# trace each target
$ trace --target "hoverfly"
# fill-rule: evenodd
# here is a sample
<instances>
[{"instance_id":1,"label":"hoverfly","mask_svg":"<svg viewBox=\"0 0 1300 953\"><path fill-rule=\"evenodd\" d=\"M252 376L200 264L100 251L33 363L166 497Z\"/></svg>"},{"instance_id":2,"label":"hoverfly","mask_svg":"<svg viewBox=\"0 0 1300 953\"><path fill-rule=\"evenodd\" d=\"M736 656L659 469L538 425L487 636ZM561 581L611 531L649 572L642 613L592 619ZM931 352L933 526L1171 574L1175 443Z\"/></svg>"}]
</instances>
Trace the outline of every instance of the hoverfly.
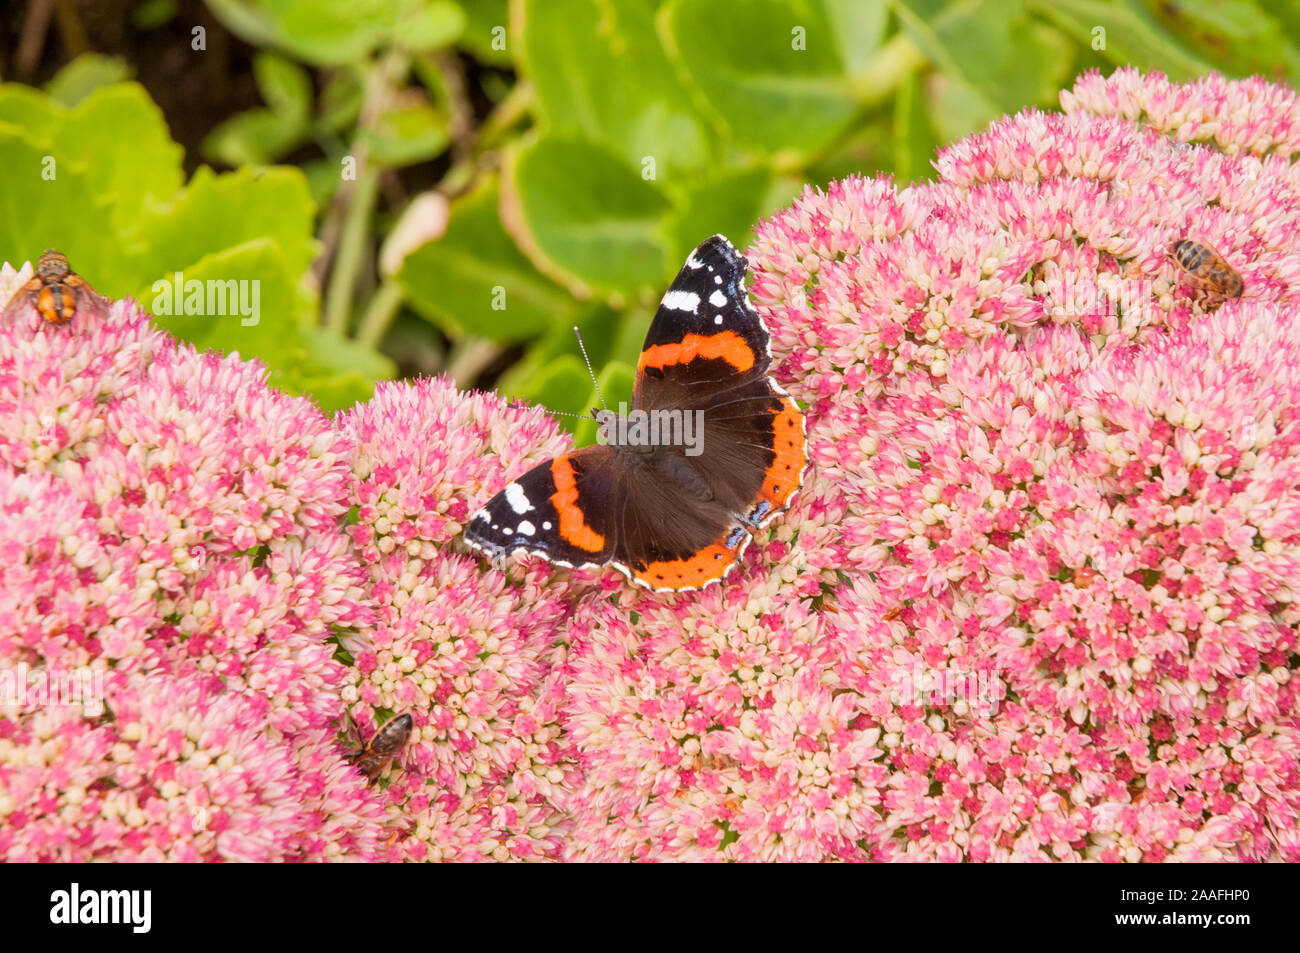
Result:
<instances>
[{"instance_id":1,"label":"hoverfly","mask_svg":"<svg viewBox=\"0 0 1300 953\"><path fill-rule=\"evenodd\" d=\"M1196 299L1206 311L1215 309L1227 299L1240 297L1244 289L1244 283L1240 274L1211 246L1194 240L1182 239L1172 243L1169 250L1176 263L1188 274L1197 288Z\"/></svg>"},{"instance_id":2,"label":"hoverfly","mask_svg":"<svg viewBox=\"0 0 1300 953\"><path fill-rule=\"evenodd\" d=\"M407 713L392 718L381 727L361 749L346 756L344 761L356 765L361 773L372 783L377 778L387 763L399 753L406 743L413 727L413 720L411 714Z\"/></svg>"},{"instance_id":3,"label":"hoverfly","mask_svg":"<svg viewBox=\"0 0 1300 953\"><path fill-rule=\"evenodd\" d=\"M108 303L105 298L97 294L83 278L71 270L65 255L51 249L45 252L37 262L34 276L14 294L0 318L7 321L26 305L33 307L50 325L63 325L78 315L101 318L107 314Z\"/></svg>"}]
</instances>

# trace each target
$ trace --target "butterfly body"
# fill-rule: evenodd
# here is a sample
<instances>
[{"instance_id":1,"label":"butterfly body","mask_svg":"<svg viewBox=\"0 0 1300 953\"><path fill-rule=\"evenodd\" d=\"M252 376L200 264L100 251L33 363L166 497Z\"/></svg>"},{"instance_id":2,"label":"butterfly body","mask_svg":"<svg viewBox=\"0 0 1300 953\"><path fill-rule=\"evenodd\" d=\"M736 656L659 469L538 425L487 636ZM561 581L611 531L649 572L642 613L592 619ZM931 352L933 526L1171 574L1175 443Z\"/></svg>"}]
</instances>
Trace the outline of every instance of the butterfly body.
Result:
<instances>
[{"instance_id":1,"label":"butterfly body","mask_svg":"<svg viewBox=\"0 0 1300 953\"><path fill-rule=\"evenodd\" d=\"M693 252L667 292L651 324L637 366L631 412L674 422L697 422L699 446L684 446L680 441L635 439L582 448L536 467L505 488L471 517L465 536L470 545L495 558L518 552L537 554L559 565L580 568L611 565L639 584L662 592L700 588L723 577L746 549L751 531L765 526L787 507L800 485L807 458L803 413L767 373L771 360L768 333L744 291L745 259L721 236L713 236Z\"/></svg>"}]
</instances>

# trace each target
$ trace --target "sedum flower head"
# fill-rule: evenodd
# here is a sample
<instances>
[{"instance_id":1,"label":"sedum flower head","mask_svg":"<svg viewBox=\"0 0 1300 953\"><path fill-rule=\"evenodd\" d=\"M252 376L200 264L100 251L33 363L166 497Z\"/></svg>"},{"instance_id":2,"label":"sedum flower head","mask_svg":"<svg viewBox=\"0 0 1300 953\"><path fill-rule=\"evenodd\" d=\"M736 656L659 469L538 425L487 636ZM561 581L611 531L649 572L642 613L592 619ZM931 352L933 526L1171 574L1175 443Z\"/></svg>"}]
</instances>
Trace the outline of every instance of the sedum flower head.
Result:
<instances>
[{"instance_id":1,"label":"sedum flower head","mask_svg":"<svg viewBox=\"0 0 1300 953\"><path fill-rule=\"evenodd\" d=\"M447 379L381 385L368 405L356 408L339 422L352 447L352 494L359 508L351 536L374 607L373 623L341 639L354 662L343 695L352 722L368 738L392 712L410 713L415 724L395 771L386 779L388 798L401 818L401 829L389 855L394 859L438 860L533 859L558 856L563 813L559 801L576 769L560 724L566 587L539 566L515 581L455 549L453 544L474 506L527 468L569 448L556 425L538 409L520 410L493 395L463 395Z\"/></svg>"},{"instance_id":2,"label":"sedum flower head","mask_svg":"<svg viewBox=\"0 0 1300 953\"><path fill-rule=\"evenodd\" d=\"M175 345L132 303L116 303L103 324L45 328L21 320L0 329L0 553L0 665L7 697L0 698L0 855L11 860L273 860L379 856L384 833L385 806L341 760L334 734L348 669L334 658L331 633L369 620L360 572L341 527L349 483L345 438L309 402L271 390L259 365ZM35 689L82 678L88 692L51 698Z\"/></svg>"}]
</instances>

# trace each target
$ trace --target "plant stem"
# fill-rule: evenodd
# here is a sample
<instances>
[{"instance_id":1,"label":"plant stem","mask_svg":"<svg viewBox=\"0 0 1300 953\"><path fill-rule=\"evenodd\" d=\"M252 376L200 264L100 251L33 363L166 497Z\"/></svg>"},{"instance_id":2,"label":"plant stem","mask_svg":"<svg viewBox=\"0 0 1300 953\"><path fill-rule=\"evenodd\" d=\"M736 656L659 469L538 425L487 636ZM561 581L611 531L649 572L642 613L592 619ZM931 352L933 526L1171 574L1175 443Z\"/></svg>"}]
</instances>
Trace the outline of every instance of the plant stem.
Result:
<instances>
[{"instance_id":1,"label":"plant stem","mask_svg":"<svg viewBox=\"0 0 1300 953\"><path fill-rule=\"evenodd\" d=\"M367 163L360 166L358 177L353 186L330 276L325 305L325 326L334 333L346 335L353 293L362 264L362 260L369 247L369 228L378 193L380 174L375 167Z\"/></svg>"},{"instance_id":2,"label":"plant stem","mask_svg":"<svg viewBox=\"0 0 1300 953\"><path fill-rule=\"evenodd\" d=\"M473 128L471 115L467 113L461 117L459 131L452 141L462 143L460 154L437 187L443 195L452 198L473 188L483 174L495 164L495 154L483 150L526 115L534 99L531 84L519 82L494 109L479 128ZM400 307L402 296L399 286L392 279L386 279L368 304L358 326L357 339L368 346L379 347ZM338 320L331 309L333 300L327 303L327 321ZM436 62L439 69L455 71L445 59ZM443 80L450 85L463 81L463 77L456 76ZM471 367L472 374L477 374L481 368ZM464 96L463 84L459 89L459 95ZM339 258L343 258L344 250L340 247ZM500 351L492 350L492 357ZM479 351L480 356L489 352Z\"/></svg>"},{"instance_id":3,"label":"plant stem","mask_svg":"<svg viewBox=\"0 0 1300 953\"><path fill-rule=\"evenodd\" d=\"M360 322L356 337L358 342L366 347L377 348L382 341L392 321L400 308L403 298L401 288L394 279L386 279L371 300Z\"/></svg>"},{"instance_id":4,"label":"plant stem","mask_svg":"<svg viewBox=\"0 0 1300 953\"><path fill-rule=\"evenodd\" d=\"M39 62L54 7L54 0L32 0L27 9L18 43L18 48L14 58L14 69L17 76L28 77L34 73Z\"/></svg>"},{"instance_id":5,"label":"plant stem","mask_svg":"<svg viewBox=\"0 0 1300 953\"><path fill-rule=\"evenodd\" d=\"M447 360L446 374L454 381L457 387L463 389L473 383L485 368L498 358L503 349L497 344L487 339L468 335L454 342Z\"/></svg>"},{"instance_id":6,"label":"plant stem","mask_svg":"<svg viewBox=\"0 0 1300 953\"><path fill-rule=\"evenodd\" d=\"M478 148L489 148L495 144L496 139L526 115L533 103L534 90L530 82L521 81L516 83L485 119L479 130Z\"/></svg>"},{"instance_id":7,"label":"plant stem","mask_svg":"<svg viewBox=\"0 0 1300 953\"><path fill-rule=\"evenodd\" d=\"M324 326L338 335L346 335L355 287L364 259L371 247L369 230L379 191L380 171L371 165L363 134L377 123L397 84L410 66L405 54L393 49L377 62L371 64L367 75L357 134L352 150L358 177L342 199L347 202L337 250L330 268L324 311Z\"/></svg>"},{"instance_id":8,"label":"plant stem","mask_svg":"<svg viewBox=\"0 0 1300 953\"><path fill-rule=\"evenodd\" d=\"M447 100L448 113L448 132L451 142L452 155L455 162L461 162L472 157L478 133L475 125L473 110L468 98L464 71L459 60L453 52L443 50L432 54L431 59L441 77Z\"/></svg>"},{"instance_id":9,"label":"plant stem","mask_svg":"<svg viewBox=\"0 0 1300 953\"><path fill-rule=\"evenodd\" d=\"M851 84L854 97L862 106L873 106L887 99L907 76L924 67L927 61L924 55L909 36L901 32L885 43L873 59L870 66L857 76L853 77Z\"/></svg>"}]
</instances>

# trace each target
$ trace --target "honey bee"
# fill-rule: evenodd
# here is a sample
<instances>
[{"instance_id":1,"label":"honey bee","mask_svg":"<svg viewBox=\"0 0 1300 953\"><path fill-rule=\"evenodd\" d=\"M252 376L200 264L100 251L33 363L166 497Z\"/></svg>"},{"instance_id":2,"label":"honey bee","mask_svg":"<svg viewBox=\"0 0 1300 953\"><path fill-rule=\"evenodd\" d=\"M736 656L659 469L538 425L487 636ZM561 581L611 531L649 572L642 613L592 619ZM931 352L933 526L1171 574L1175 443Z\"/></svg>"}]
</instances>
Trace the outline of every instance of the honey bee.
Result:
<instances>
[{"instance_id":1,"label":"honey bee","mask_svg":"<svg viewBox=\"0 0 1300 953\"><path fill-rule=\"evenodd\" d=\"M1176 263L1189 275L1196 287L1196 300L1207 310L1212 310L1228 299L1240 297L1244 289L1244 283L1240 274L1211 246L1193 240L1183 239L1172 243L1169 250Z\"/></svg>"},{"instance_id":2,"label":"honey bee","mask_svg":"<svg viewBox=\"0 0 1300 953\"><path fill-rule=\"evenodd\" d=\"M356 764L359 771L372 783L379 775L388 761L397 755L406 743L413 726L412 716L408 713L394 717L384 724L361 749L346 756L345 760L349 763Z\"/></svg>"},{"instance_id":3,"label":"honey bee","mask_svg":"<svg viewBox=\"0 0 1300 953\"><path fill-rule=\"evenodd\" d=\"M77 315L102 318L107 314L108 301L97 294L83 278L72 271L65 255L51 249L45 251L36 265L34 277L15 293L0 318L9 319L25 305L31 305L51 325L64 325Z\"/></svg>"}]
</instances>

